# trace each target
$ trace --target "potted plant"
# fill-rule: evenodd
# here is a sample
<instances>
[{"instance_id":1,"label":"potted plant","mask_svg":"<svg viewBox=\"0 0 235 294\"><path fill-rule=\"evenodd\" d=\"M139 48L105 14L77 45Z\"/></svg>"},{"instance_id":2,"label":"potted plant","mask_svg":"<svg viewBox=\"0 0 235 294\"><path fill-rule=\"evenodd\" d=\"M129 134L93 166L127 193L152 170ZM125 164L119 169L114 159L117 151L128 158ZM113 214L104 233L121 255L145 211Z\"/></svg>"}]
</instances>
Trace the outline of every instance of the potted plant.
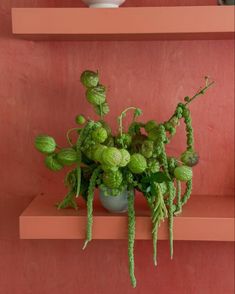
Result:
<instances>
[{"instance_id":1,"label":"potted plant","mask_svg":"<svg viewBox=\"0 0 235 294\"><path fill-rule=\"evenodd\" d=\"M173 259L173 225L174 217L180 213L190 197L192 189L193 166L198 163L199 157L194 148L194 140L191 114L189 108L190 103L199 96L204 95L207 90L214 83L205 78L205 86L201 88L191 97L185 97L183 102L178 103L174 113L167 121L160 123L154 120L143 122L137 120L143 112L137 107L128 107L118 117L118 132L114 135L104 117L110 111L106 98L106 87L100 83L98 72L87 70L82 73L80 80L86 90L86 98L100 117L98 121L87 119L81 114L76 117L77 127L70 129L67 134L68 147L62 148L57 145L53 137L46 135L40 135L35 138L35 148L45 155L45 164L51 171L59 171L65 166L72 166L65 179L65 183L68 188L68 193L62 201L57 204L58 209L70 207L77 208L76 198L80 195L86 200L87 212L87 234L83 250L92 239L93 207L94 192L97 187L100 191L100 199L105 208L113 212L128 212L128 245L129 269L132 286L137 286L134 272L135 209L134 211L135 191L140 191L148 204L152 223L153 255L154 264L157 265L157 243L158 229L162 221L168 218L169 227L170 255ZM184 123L186 132L186 150L177 158L170 156L166 153L166 145L170 143L172 138L176 133L181 121ZM123 120L129 111L133 111L133 119L126 131L123 127ZM74 143L70 136L72 132L77 133L77 139ZM181 191L182 183L185 183L185 192Z\"/></svg>"}]
</instances>

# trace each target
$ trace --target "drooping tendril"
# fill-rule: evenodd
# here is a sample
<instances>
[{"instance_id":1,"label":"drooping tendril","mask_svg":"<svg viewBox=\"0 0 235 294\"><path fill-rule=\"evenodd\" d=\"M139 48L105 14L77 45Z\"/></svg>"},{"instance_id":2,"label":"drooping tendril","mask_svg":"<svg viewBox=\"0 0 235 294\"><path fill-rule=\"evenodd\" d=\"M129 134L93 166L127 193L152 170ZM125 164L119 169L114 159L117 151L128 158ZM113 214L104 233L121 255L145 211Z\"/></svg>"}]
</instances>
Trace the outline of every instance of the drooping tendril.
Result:
<instances>
[{"instance_id":1,"label":"drooping tendril","mask_svg":"<svg viewBox=\"0 0 235 294\"><path fill-rule=\"evenodd\" d=\"M161 221L163 221L167 216L167 210L164 201L161 189L159 184L157 183L155 183L157 193L153 203L152 204L152 229L153 249L153 257L154 265L157 266L157 247L158 233L158 229L160 225Z\"/></svg>"},{"instance_id":2,"label":"drooping tendril","mask_svg":"<svg viewBox=\"0 0 235 294\"><path fill-rule=\"evenodd\" d=\"M129 190L128 193L128 248L129 268L129 272L131 283L134 288L136 287L136 280L134 272L134 251L135 231L135 219L134 200L134 192L133 190Z\"/></svg>"},{"instance_id":3,"label":"drooping tendril","mask_svg":"<svg viewBox=\"0 0 235 294\"><path fill-rule=\"evenodd\" d=\"M89 183L87 201L87 225L86 240L84 244L83 249L85 249L87 245L92 239L92 234L93 216L93 206L94 194L94 190L96 185L96 181L98 176L100 172L100 167L97 167L93 172Z\"/></svg>"}]
</instances>

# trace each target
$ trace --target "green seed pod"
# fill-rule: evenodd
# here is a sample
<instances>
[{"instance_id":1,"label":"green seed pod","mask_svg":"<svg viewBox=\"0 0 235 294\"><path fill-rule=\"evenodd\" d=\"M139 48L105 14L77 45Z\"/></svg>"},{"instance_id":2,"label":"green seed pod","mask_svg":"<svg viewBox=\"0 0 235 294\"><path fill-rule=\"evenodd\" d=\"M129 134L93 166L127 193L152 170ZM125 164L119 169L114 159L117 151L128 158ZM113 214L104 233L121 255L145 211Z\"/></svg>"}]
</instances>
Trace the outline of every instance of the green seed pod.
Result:
<instances>
[{"instance_id":1,"label":"green seed pod","mask_svg":"<svg viewBox=\"0 0 235 294\"><path fill-rule=\"evenodd\" d=\"M99 105L97 105L93 104L95 112L100 116L103 116L109 113L110 109L109 110L109 106L107 102L105 102Z\"/></svg>"},{"instance_id":2,"label":"green seed pod","mask_svg":"<svg viewBox=\"0 0 235 294\"><path fill-rule=\"evenodd\" d=\"M133 174L129 171L127 170L125 174L125 178L126 180L129 184L133 184L134 178Z\"/></svg>"},{"instance_id":3,"label":"green seed pod","mask_svg":"<svg viewBox=\"0 0 235 294\"><path fill-rule=\"evenodd\" d=\"M92 132L92 138L95 142L99 143L103 143L107 138L108 137L107 132L105 129L106 128L101 127L96 129Z\"/></svg>"},{"instance_id":4,"label":"green seed pod","mask_svg":"<svg viewBox=\"0 0 235 294\"><path fill-rule=\"evenodd\" d=\"M117 172L104 172L103 177L103 182L107 187L111 189L115 189L119 187L121 184L123 179L122 174L120 171L115 171Z\"/></svg>"},{"instance_id":5,"label":"green seed pod","mask_svg":"<svg viewBox=\"0 0 235 294\"><path fill-rule=\"evenodd\" d=\"M102 164L101 167L103 171L108 172L114 172L118 171L118 166L111 166L104 164Z\"/></svg>"},{"instance_id":6,"label":"green seed pod","mask_svg":"<svg viewBox=\"0 0 235 294\"><path fill-rule=\"evenodd\" d=\"M192 169L191 167L185 166L178 166L180 167L176 167L174 171L174 174L176 178L177 179L181 181L185 181L186 182L192 179L193 174Z\"/></svg>"},{"instance_id":7,"label":"green seed pod","mask_svg":"<svg viewBox=\"0 0 235 294\"><path fill-rule=\"evenodd\" d=\"M146 132L148 133L153 129L155 129L158 125L156 121L155 120L151 120L147 122L144 127Z\"/></svg>"},{"instance_id":8,"label":"green seed pod","mask_svg":"<svg viewBox=\"0 0 235 294\"><path fill-rule=\"evenodd\" d=\"M186 150L185 152L181 154L181 161L186 165L191 167L196 165L199 161L199 155L194 151Z\"/></svg>"},{"instance_id":9,"label":"green seed pod","mask_svg":"<svg viewBox=\"0 0 235 294\"><path fill-rule=\"evenodd\" d=\"M94 156L96 149L98 145L99 144L95 144L90 146L84 150L84 153L87 158L91 160L94 160Z\"/></svg>"},{"instance_id":10,"label":"green seed pod","mask_svg":"<svg viewBox=\"0 0 235 294\"><path fill-rule=\"evenodd\" d=\"M107 123L103 120L98 121L100 122L102 126L106 131L109 137L110 134L111 136L112 131L109 125L107 124L109 123Z\"/></svg>"},{"instance_id":11,"label":"green seed pod","mask_svg":"<svg viewBox=\"0 0 235 294\"><path fill-rule=\"evenodd\" d=\"M75 119L75 122L79 125L83 125L86 121L85 117L82 115L77 115Z\"/></svg>"},{"instance_id":12,"label":"green seed pod","mask_svg":"<svg viewBox=\"0 0 235 294\"><path fill-rule=\"evenodd\" d=\"M40 135L35 138L35 148L42 153L47 154L53 153L54 152L56 147L56 143L54 139L55 138L49 137L51 136L46 136Z\"/></svg>"},{"instance_id":13,"label":"green seed pod","mask_svg":"<svg viewBox=\"0 0 235 294\"><path fill-rule=\"evenodd\" d=\"M63 165L59 163L56 157L56 154L52 154L47 156L46 156L45 160L45 164L47 168L53 171L58 171L62 169L63 167Z\"/></svg>"},{"instance_id":14,"label":"green seed pod","mask_svg":"<svg viewBox=\"0 0 235 294\"><path fill-rule=\"evenodd\" d=\"M148 168L151 173L155 173L159 171L160 170L160 166L159 162L155 159L149 159L148 162Z\"/></svg>"},{"instance_id":15,"label":"green seed pod","mask_svg":"<svg viewBox=\"0 0 235 294\"><path fill-rule=\"evenodd\" d=\"M99 105L104 103L106 99L106 90L104 86L100 85L99 85L94 88L91 88L87 89L86 93L86 97L89 103L93 104L94 105Z\"/></svg>"},{"instance_id":16,"label":"green seed pod","mask_svg":"<svg viewBox=\"0 0 235 294\"><path fill-rule=\"evenodd\" d=\"M145 140L147 141L144 141L141 147L141 151L140 151L142 155L146 158L150 158L152 156L153 152L154 142L150 140Z\"/></svg>"},{"instance_id":17,"label":"green seed pod","mask_svg":"<svg viewBox=\"0 0 235 294\"><path fill-rule=\"evenodd\" d=\"M81 75L80 80L83 85L87 88L97 87L96 86L98 85L99 81L98 73L97 73L93 71L88 70L84 71Z\"/></svg>"},{"instance_id":18,"label":"green seed pod","mask_svg":"<svg viewBox=\"0 0 235 294\"><path fill-rule=\"evenodd\" d=\"M121 153L117 148L113 147L109 147L105 149L102 154L102 163L106 165L111 167L114 166L119 166L121 162L122 158L122 154Z\"/></svg>"},{"instance_id":19,"label":"green seed pod","mask_svg":"<svg viewBox=\"0 0 235 294\"><path fill-rule=\"evenodd\" d=\"M99 144L100 145L97 145L93 152L93 156L91 157L93 157L95 161L101 162L102 155L103 151L107 148L107 146Z\"/></svg>"},{"instance_id":20,"label":"green seed pod","mask_svg":"<svg viewBox=\"0 0 235 294\"><path fill-rule=\"evenodd\" d=\"M124 167L128 164L130 160L130 156L129 152L125 149L120 149L120 152L122 156L122 159L119 165L120 167Z\"/></svg>"},{"instance_id":21,"label":"green seed pod","mask_svg":"<svg viewBox=\"0 0 235 294\"><path fill-rule=\"evenodd\" d=\"M58 153L57 158L60 163L64 165L69 165L67 166L71 165L77 161L77 155L76 151L72 148L63 148L65 149L61 149Z\"/></svg>"},{"instance_id":22,"label":"green seed pod","mask_svg":"<svg viewBox=\"0 0 235 294\"><path fill-rule=\"evenodd\" d=\"M142 155L138 153L134 153L136 154L131 155L130 161L128 165L128 167L131 171L131 172L135 174L139 174L143 172L144 172L147 167L147 163L145 157Z\"/></svg>"}]
</instances>

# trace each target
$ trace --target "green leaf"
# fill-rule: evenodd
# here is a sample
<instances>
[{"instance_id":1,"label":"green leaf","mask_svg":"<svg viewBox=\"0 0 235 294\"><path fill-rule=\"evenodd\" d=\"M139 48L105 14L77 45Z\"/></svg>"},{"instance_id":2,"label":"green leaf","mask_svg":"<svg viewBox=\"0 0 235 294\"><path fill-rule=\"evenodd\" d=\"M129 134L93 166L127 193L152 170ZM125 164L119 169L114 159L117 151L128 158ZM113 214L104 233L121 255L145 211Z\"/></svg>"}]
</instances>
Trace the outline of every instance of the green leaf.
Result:
<instances>
[{"instance_id":1,"label":"green leaf","mask_svg":"<svg viewBox=\"0 0 235 294\"><path fill-rule=\"evenodd\" d=\"M151 193L153 196L157 195L157 191L155 183L152 182L151 185Z\"/></svg>"},{"instance_id":2,"label":"green leaf","mask_svg":"<svg viewBox=\"0 0 235 294\"><path fill-rule=\"evenodd\" d=\"M134 114L135 117L137 117L141 115L142 114L142 110L138 108L136 108Z\"/></svg>"},{"instance_id":3,"label":"green leaf","mask_svg":"<svg viewBox=\"0 0 235 294\"><path fill-rule=\"evenodd\" d=\"M171 181L171 179L165 174L167 173L162 172L158 172L151 175L151 182L155 182L159 183Z\"/></svg>"}]
</instances>

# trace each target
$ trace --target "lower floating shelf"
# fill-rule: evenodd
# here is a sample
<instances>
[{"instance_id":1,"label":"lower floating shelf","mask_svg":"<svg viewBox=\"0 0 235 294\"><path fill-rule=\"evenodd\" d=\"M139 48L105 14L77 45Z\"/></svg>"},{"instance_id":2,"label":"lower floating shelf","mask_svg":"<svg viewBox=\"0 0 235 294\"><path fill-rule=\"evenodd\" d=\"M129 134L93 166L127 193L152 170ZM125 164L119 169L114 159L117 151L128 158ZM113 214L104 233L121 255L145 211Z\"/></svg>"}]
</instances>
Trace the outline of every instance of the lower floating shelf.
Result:
<instances>
[{"instance_id":1,"label":"lower floating shelf","mask_svg":"<svg viewBox=\"0 0 235 294\"><path fill-rule=\"evenodd\" d=\"M234 241L234 196L204 196L192 195L189 202L185 206L182 214L174 218L174 240L180 240L217 241ZM20 239L84 239L86 228L86 210L84 204L76 211L72 209L57 210L54 204L58 201L58 198L43 195L35 198L22 214L20 217ZM127 239L127 214L111 214L107 212L100 205L96 198L94 206L93 239ZM143 198L137 195L135 208L136 210L136 239L143 240L151 239L151 222L148 209ZM167 221L161 224L159 231L159 239L168 239Z\"/></svg>"}]
</instances>

